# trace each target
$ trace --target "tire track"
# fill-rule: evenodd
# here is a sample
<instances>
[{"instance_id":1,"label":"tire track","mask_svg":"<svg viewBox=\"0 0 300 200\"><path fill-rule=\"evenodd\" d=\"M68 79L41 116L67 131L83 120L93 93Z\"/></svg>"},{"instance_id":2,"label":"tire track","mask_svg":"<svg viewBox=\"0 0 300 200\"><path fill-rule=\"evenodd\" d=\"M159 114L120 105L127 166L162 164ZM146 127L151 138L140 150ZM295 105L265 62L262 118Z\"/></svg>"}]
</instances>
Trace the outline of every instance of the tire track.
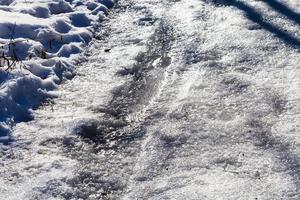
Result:
<instances>
[{"instance_id":1,"label":"tire track","mask_svg":"<svg viewBox=\"0 0 300 200\"><path fill-rule=\"evenodd\" d=\"M95 109L99 112L104 113L103 119L91 123L83 124L75 129L76 133L85 138L87 138L99 144L104 144L108 141L122 140L122 138L128 138L127 133L121 130L127 127L131 126L143 116L136 115L134 114L141 113L146 108L158 92L165 75L166 69L171 63L171 59L168 53L171 47L171 43L173 39L173 32L172 28L167 21L161 20L159 23L158 27L148 43L147 51L143 53L140 53L136 59L136 64L129 68L124 68L118 71L118 75L123 76L130 76L131 80L116 88L112 92L112 100L105 106Z\"/></svg>"},{"instance_id":2,"label":"tire track","mask_svg":"<svg viewBox=\"0 0 300 200\"><path fill-rule=\"evenodd\" d=\"M165 19L161 19L153 25L157 26L153 34L150 38L145 52L139 54L136 58L136 63L130 68L124 68L118 71L116 75L130 77L130 80L126 82L121 86L116 88L112 91L112 98L107 105L96 109L97 112L103 113L102 119L87 122L75 128L75 132L80 136L87 145L83 150L78 141L71 141L71 145L65 147L65 152L70 156L79 160L83 169L79 169L77 173L74 177L64 180L73 190L71 198L87 198L92 195L102 199L117 199L127 186L128 177L131 175L133 166L136 161L136 155L140 150L140 140L142 136L146 134L145 127L147 123L147 117L146 113L161 89L167 72L168 67L171 63L171 58L169 54L174 38L174 31L171 25ZM106 156L99 158L99 153ZM105 161L105 166L99 167Z\"/></svg>"}]
</instances>

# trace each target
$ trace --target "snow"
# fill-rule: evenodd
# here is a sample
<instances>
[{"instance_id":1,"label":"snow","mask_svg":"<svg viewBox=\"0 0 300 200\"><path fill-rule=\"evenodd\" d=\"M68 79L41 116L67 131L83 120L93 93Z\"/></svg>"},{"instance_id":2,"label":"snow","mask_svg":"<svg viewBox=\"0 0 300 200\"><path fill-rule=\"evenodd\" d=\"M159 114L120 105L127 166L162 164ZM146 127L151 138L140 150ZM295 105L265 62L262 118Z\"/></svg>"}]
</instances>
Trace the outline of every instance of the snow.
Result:
<instances>
[{"instance_id":1,"label":"snow","mask_svg":"<svg viewBox=\"0 0 300 200\"><path fill-rule=\"evenodd\" d=\"M300 184L299 161L300 149L299 122L300 118L299 89L300 83L298 34L300 27L297 18L300 3L293 0L275 1L281 3L281 7L274 5L274 0L259 1L253 0L119 0L112 12L109 19L95 35L100 39L88 45L85 60L74 69L68 61L79 46L71 42L62 53L71 70L76 70L76 75L72 80L64 82L55 93L46 90L47 95L54 95L58 97L31 112L34 119L27 122L17 123L12 132L14 139L9 145L0 145L0 198L13 200L22 199L119 199L130 200L141 199L158 200L162 199L221 200L300 200ZM40 65L33 61L32 73L48 78L52 73L48 66L57 63L55 55L52 59L43 59L44 64ZM72 12L61 15L76 14L99 7L92 2L81 7L83 1L73 1ZM66 27L63 21L58 29L68 33L74 27L71 19ZM3 72L3 81L14 79ZM56 54L64 47L59 47L48 54ZM62 72L55 80L59 82L65 76ZM3 123L3 129L10 129L9 123ZM53 82L50 78L44 88ZM86 24L85 19L77 25ZM80 30L86 27L76 27Z\"/></svg>"},{"instance_id":2,"label":"snow","mask_svg":"<svg viewBox=\"0 0 300 200\"><path fill-rule=\"evenodd\" d=\"M31 1L16 0L12 1L0 1L0 53L2 57L0 60L1 65L0 110L1 114L0 121L0 142L9 142L11 128L15 123L29 120L33 118L32 114L32 110L38 107L46 98L53 97L49 91L56 89L58 84L64 80L73 77L74 73L74 64L80 60L80 55L93 38L93 32L98 25L105 17L108 12L108 8L112 8L113 4L111 0L92 1L88 0L82 1L48 0L37 0ZM10 64L15 60L19 61L12 66L13 69L9 69L6 58L10 58Z\"/></svg>"},{"instance_id":3,"label":"snow","mask_svg":"<svg viewBox=\"0 0 300 200\"><path fill-rule=\"evenodd\" d=\"M133 23L138 12L129 12L109 21L109 25L100 36L109 30L109 39L97 40L88 47L86 54L90 54L88 61L80 64L76 69L76 76L71 80L61 84L59 89L55 92L58 97L48 106L43 106L39 109L33 111L35 120L24 123L18 123L14 129L13 134L15 140L10 147L5 146L4 155L10 155L12 149L19 161L12 159L5 159L6 156L0 156L1 164L0 174L4 176L0 180L0 197L12 200L25 199L65 199L69 194L69 199L101 199L103 190L99 184L98 189L87 187L90 183L84 177L92 176L95 181L102 182L106 185L114 184L116 190L123 185L123 181L118 178L122 171L113 178L107 176L109 167L107 160L111 155L100 154L96 157L88 153L90 146L80 142L74 142L76 135L72 132L78 130L81 124L88 125L100 118L104 114L96 112L111 99L110 91L126 82L128 78L114 75L122 68L130 68L135 62L135 58L141 52L145 51L146 40L151 36L153 27L139 26ZM79 150L74 152L74 156L65 156L74 151L72 144L83 149L87 148L85 154ZM102 54L106 48L111 48L111 52ZM63 146L70 149L66 151L67 154L62 153ZM63 140L65 145L59 147L55 145L60 145ZM11 174L15 174L9 182ZM91 161L89 155L95 158ZM64 181L67 177L68 184Z\"/></svg>"}]
</instances>

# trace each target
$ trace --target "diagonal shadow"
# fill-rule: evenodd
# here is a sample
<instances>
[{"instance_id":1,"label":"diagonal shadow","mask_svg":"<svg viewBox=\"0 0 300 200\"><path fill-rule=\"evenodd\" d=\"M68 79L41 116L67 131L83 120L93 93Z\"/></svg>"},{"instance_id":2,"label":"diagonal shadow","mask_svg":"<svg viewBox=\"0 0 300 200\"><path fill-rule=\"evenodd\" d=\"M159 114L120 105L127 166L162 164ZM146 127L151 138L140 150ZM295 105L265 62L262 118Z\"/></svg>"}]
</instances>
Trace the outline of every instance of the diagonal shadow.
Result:
<instances>
[{"instance_id":1,"label":"diagonal shadow","mask_svg":"<svg viewBox=\"0 0 300 200\"><path fill-rule=\"evenodd\" d=\"M258 12L252 7L242 2L235 0L212 0L212 4L213 3L218 6L233 6L244 12L246 17L253 22L259 25L263 28L271 33L275 36L280 39L287 44L295 48L300 48L300 40L292 35L284 31L270 23L264 20L262 15ZM269 2L273 2L275 1L269 0ZM295 17L294 15L290 13L290 15Z\"/></svg>"},{"instance_id":2,"label":"diagonal shadow","mask_svg":"<svg viewBox=\"0 0 300 200\"><path fill-rule=\"evenodd\" d=\"M270 126L265 123L260 119L252 119L248 122L247 126L250 128L251 132L249 132L251 135L251 139L254 145L264 150L272 151L275 159L273 160L277 160L281 165L286 174L290 175L295 187L295 191L298 195L300 191L300 157L296 154L290 149L290 143L287 142L285 138L278 136L274 135Z\"/></svg>"},{"instance_id":3,"label":"diagonal shadow","mask_svg":"<svg viewBox=\"0 0 300 200\"><path fill-rule=\"evenodd\" d=\"M271 148L278 161L283 164L287 173L291 176L294 183L297 194L299 194L300 190L300 157L291 150L288 145L281 141L285 140L282 138L275 137L269 129L264 126L263 123L259 122L251 122L250 124L252 128L256 128L256 130L262 130L255 136L254 136L257 141L260 141L262 147ZM236 0L212 0L213 3L218 6L233 6L243 11L248 19L255 23L256 23L266 30L270 32L283 41L288 44L296 48L300 48L300 40L289 34L281 30L263 19L263 16L252 7L246 4ZM296 14L296 13L288 12L289 18L296 17ZM280 8L282 12L289 11L289 8ZM266 2L274 2L274 0L266 0ZM300 18L292 20L300 21ZM280 3L275 5L277 6L281 5ZM298 18L298 13L297 17Z\"/></svg>"},{"instance_id":4,"label":"diagonal shadow","mask_svg":"<svg viewBox=\"0 0 300 200\"><path fill-rule=\"evenodd\" d=\"M290 19L291 20L300 25L300 14L294 11L284 4L275 0L265 0L264 3L265 3L278 12L284 15Z\"/></svg>"}]
</instances>

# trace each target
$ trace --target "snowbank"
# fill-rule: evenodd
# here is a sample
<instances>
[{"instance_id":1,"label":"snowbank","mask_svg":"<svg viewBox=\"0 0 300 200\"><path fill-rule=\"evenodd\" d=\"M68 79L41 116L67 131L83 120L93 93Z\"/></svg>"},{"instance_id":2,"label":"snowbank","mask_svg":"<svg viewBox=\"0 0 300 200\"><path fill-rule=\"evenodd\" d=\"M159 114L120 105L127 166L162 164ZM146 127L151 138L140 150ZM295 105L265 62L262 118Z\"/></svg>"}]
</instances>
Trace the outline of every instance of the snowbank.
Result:
<instances>
[{"instance_id":1,"label":"snowbank","mask_svg":"<svg viewBox=\"0 0 300 200\"><path fill-rule=\"evenodd\" d=\"M74 64L79 58L80 54L92 39L94 27L105 18L109 8L113 7L113 0L4 0L0 0L0 142L6 143L11 139L10 134L11 128L14 123L31 120L32 118L32 110L41 104L41 102L47 98L52 96L50 91L56 88L59 83L65 78L71 78L74 74Z\"/></svg>"}]
</instances>

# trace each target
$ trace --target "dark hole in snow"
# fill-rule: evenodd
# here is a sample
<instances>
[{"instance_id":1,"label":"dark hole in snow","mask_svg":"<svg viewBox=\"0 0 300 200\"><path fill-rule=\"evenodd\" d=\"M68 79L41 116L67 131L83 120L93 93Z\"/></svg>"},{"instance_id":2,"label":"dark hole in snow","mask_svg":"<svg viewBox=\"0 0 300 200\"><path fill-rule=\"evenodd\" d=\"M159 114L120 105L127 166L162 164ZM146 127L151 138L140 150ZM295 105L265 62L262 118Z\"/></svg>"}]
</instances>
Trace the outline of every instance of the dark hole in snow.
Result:
<instances>
[{"instance_id":1,"label":"dark hole in snow","mask_svg":"<svg viewBox=\"0 0 300 200\"><path fill-rule=\"evenodd\" d=\"M111 49L109 48L108 48L103 51L107 53L111 51Z\"/></svg>"},{"instance_id":2,"label":"dark hole in snow","mask_svg":"<svg viewBox=\"0 0 300 200\"><path fill-rule=\"evenodd\" d=\"M74 129L74 133L82 137L83 138L89 139L93 141L97 141L97 142L105 144L106 142L106 141L103 137L103 136L100 131L98 127L99 122L95 120L92 120L88 121L83 121L78 124Z\"/></svg>"}]
</instances>

